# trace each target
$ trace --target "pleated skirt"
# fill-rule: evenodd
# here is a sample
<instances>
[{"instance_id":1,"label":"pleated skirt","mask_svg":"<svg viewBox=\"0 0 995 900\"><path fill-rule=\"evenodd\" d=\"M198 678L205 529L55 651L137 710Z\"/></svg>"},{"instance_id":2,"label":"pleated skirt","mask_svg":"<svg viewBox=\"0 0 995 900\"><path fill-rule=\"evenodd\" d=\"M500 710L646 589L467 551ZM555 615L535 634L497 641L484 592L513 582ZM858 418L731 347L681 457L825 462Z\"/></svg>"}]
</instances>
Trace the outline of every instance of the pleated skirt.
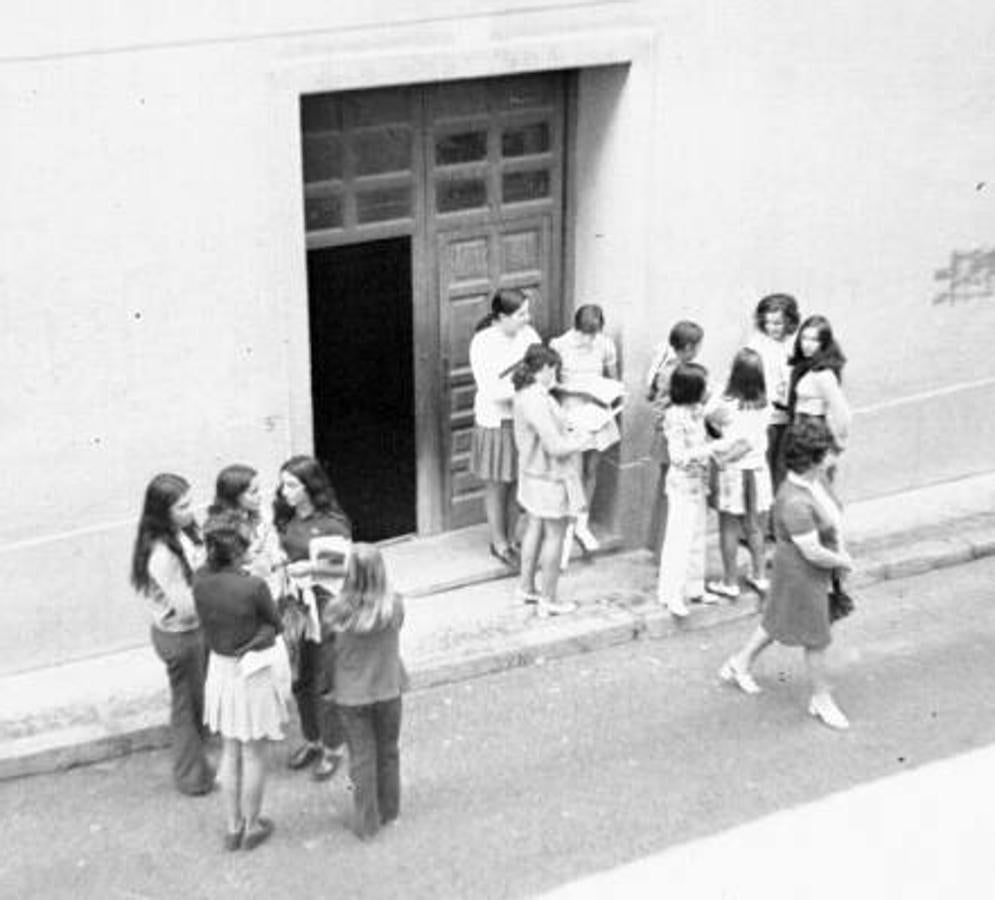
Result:
<instances>
[{"instance_id":1,"label":"pleated skirt","mask_svg":"<svg viewBox=\"0 0 995 900\"><path fill-rule=\"evenodd\" d=\"M471 438L471 455L469 467L471 472L479 478L485 481L512 483L517 480L518 458L517 449L515 444L512 420L503 420L499 428L475 426Z\"/></svg>"},{"instance_id":2,"label":"pleated skirt","mask_svg":"<svg viewBox=\"0 0 995 900\"><path fill-rule=\"evenodd\" d=\"M287 705L290 694L290 673L288 657L282 639L278 638L274 647L238 658L210 653L205 689L205 707L204 720L210 730L228 738L244 741L267 739L282 740L284 726L289 719Z\"/></svg>"}]
</instances>

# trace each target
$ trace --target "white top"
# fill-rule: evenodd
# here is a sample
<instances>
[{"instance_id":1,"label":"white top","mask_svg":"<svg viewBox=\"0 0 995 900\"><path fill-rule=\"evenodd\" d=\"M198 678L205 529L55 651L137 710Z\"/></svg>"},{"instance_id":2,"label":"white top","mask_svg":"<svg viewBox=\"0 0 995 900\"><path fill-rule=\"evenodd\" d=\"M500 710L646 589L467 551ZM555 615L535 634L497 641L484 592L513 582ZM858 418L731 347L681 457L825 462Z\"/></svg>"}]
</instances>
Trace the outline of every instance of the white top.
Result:
<instances>
[{"instance_id":1,"label":"white top","mask_svg":"<svg viewBox=\"0 0 995 900\"><path fill-rule=\"evenodd\" d=\"M199 626L199 620L195 609L192 588L186 579L182 565L173 552L162 541L156 540L152 547L147 566L151 583L149 592L145 597L150 612L153 625L161 631L172 632L183 632L193 630ZM203 562L203 552L182 532L179 536L179 542L192 571Z\"/></svg>"},{"instance_id":2,"label":"white top","mask_svg":"<svg viewBox=\"0 0 995 900\"><path fill-rule=\"evenodd\" d=\"M828 428L840 450L846 447L852 415L847 402L834 372L827 370L811 371L802 376L797 383L795 413L825 417Z\"/></svg>"},{"instance_id":3,"label":"white top","mask_svg":"<svg viewBox=\"0 0 995 900\"><path fill-rule=\"evenodd\" d=\"M768 406L755 409L741 409L738 400L726 397L720 397L710 405L707 414L708 418L722 429L721 445L730 446L743 439L750 448L743 456L724 464L724 468L746 471L763 469L766 464L767 438L767 426L770 420Z\"/></svg>"},{"instance_id":4,"label":"white top","mask_svg":"<svg viewBox=\"0 0 995 900\"><path fill-rule=\"evenodd\" d=\"M597 333L592 341L575 329L570 329L562 335L551 340L550 347L559 353L562 361L561 378L564 382L574 377L599 376L616 377L617 363L617 352L614 342L602 332Z\"/></svg>"},{"instance_id":5,"label":"white top","mask_svg":"<svg viewBox=\"0 0 995 900\"><path fill-rule=\"evenodd\" d=\"M762 358L766 390L769 407L769 419L772 424L786 424L790 421L786 409L779 409L775 404L787 407L791 370L788 362L791 344L789 339L778 341L759 331L755 331L748 342L747 347L756 351Z\"/></svg>"},{"instance_id":6,"label":"white top","mask_svg":"<svg viewBox=\"0 0 995 900\"><path fill-rule=\"evenodd\" d=\"M495 324L476 332L469 346L469 360L477 390L474 402L475 424L487 428L498 428L504 420L512 420L512 401L515 393L511 378L511 368L524 357L526 349L532 344L540 342L540 337L530 325L523 326L514 337L509 337Z\"/></svg>"}]
</instances>

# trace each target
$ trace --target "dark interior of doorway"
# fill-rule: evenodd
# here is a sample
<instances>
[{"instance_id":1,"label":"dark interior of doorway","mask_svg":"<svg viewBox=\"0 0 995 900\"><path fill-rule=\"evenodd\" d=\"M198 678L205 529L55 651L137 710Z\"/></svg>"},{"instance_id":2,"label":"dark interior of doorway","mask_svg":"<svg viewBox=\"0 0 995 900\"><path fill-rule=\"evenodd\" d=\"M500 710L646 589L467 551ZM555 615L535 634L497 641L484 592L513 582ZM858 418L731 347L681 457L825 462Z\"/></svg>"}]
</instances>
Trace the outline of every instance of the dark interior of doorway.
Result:
<instances>
[{"instance_id":1,"label":"dark interior of doorway","mask_svg":"<svg viewBox=\"0 0 995 900\"><path fill-rule=\"evenodd\" d=\"M315 454L326 466L342 506L352 520L355 539L373 541L416 532L416 453L415 442L411 241L406 237L308 251L308 266L312 388Z\"/></svg>"}]
</instances>

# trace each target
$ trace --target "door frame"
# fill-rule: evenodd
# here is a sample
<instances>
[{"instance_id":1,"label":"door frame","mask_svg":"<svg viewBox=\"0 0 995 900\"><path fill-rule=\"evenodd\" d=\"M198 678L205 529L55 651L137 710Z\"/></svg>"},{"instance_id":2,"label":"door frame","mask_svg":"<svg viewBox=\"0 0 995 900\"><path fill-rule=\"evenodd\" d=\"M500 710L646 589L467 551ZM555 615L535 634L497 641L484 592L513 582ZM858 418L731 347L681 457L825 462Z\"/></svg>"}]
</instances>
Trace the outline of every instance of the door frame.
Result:
<instances>
[{"instance_id":1,"label":"door frame","mask_svg":"<svg viewBox=\"0 0 995 900\"><path fill-rule=\"evenodd\" d=\"M300 102L303 95L515 75L529 72L577 70L616 65L637 66L646 85L650 84L655 70L656 32L649 26L628 21L605 21L592 28L563 29L562 12L551 27L489 37L485 49L460 39L463 18L456 18L414 43L379 39L361 49L332 34L318 51L313 43L292 48L267 71L268 105L259 137L263 157L261 207L271 226L274 278L283 288L272 300L272 330L284 349L285 388L282 412L267 420L266 428L283 434L279 460L294 453L313 453L313 413L310 389L310 342L306 256L308 244L301 205L302 165ZM428 242L412 241L412 298L415 310L416 450L419 456L417 513L419 534L443 528L438 474L427 472L420 460L443 459L438 424L441 420L439 324L438 303L426 303L425 291L437 292L425 252ZM574 277L571 247L577 209L565 216L561 233L562 286L571 287ZM571 153L564 160L567 200L575 194L570 187ZM651 91L640 96L643 122L650 113ZM635 222L632 233L641 233L641 222ZM574 125L568 104L568 128Z\"/></svg>"}]
</instances>

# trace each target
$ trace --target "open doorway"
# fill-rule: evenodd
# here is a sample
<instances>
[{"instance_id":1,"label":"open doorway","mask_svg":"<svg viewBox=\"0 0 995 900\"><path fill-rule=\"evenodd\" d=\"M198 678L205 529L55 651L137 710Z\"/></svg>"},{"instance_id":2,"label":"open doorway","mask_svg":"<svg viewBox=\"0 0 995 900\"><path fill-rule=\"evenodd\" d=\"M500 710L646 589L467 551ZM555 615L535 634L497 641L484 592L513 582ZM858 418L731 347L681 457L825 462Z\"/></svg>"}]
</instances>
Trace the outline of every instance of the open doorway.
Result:
<instances>
[{"instance_id":1,"label":"open doorway","mask_svg":"<svg viewBox=\"0 0 995 900\"><path fill-rule=\"evenodd\" d=\"M416 460L413 355L411 240L405 237L309 250L308 261L312 395L315 454L327 468L340 501L353 522L356 539L374 541L416 532Z\"/></svg>"}]
</instances>

